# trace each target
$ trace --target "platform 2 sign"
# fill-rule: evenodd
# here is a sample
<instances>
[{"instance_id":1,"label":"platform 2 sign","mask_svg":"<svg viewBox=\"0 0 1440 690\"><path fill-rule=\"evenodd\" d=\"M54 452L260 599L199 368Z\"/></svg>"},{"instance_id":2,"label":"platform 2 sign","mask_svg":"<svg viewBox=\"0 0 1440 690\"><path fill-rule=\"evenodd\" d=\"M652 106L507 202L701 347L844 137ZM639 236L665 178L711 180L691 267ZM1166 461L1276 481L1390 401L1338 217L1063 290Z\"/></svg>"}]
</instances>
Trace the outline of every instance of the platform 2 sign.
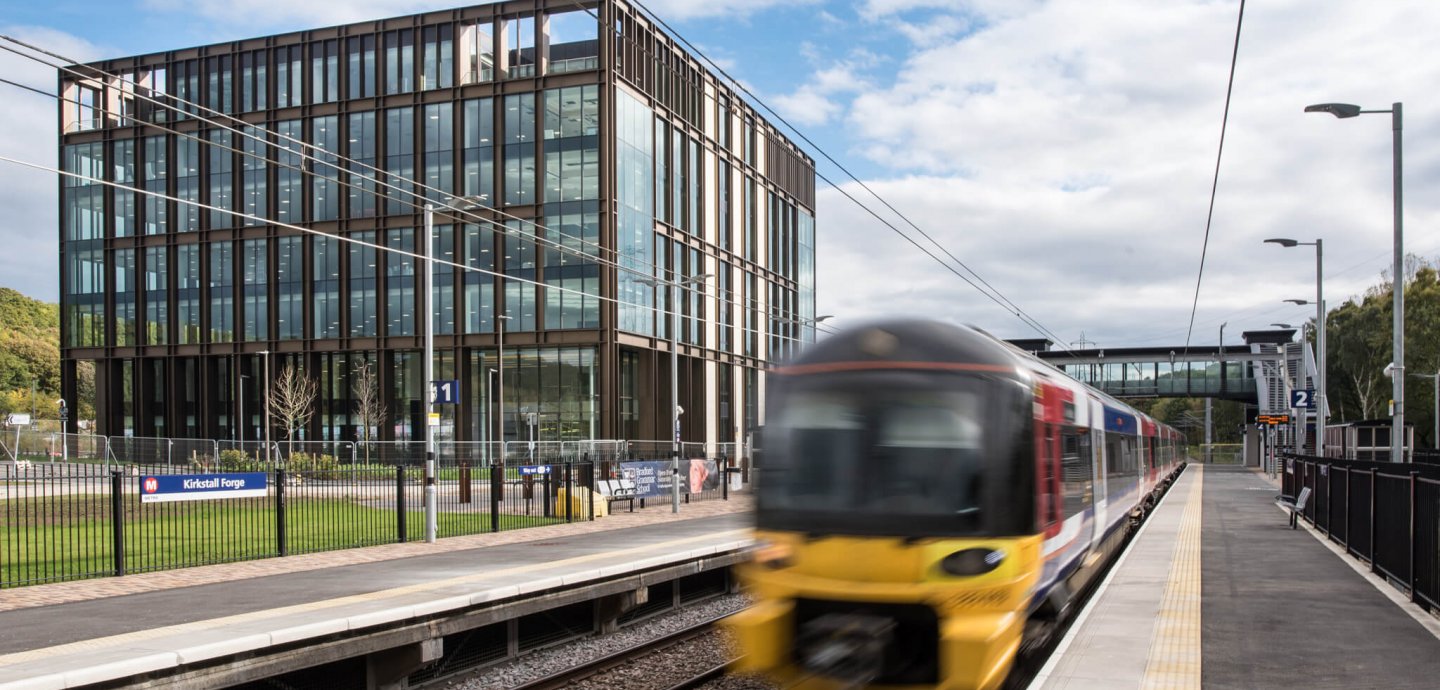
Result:
<instances>
[{"instance_id":1,"label":"platform 2 sign","mask_svg":"<svg viewBox=\"0 0 1440 690\"><path fill-rule=\"evenodd\" d=\"M139 478L142 503L148 503L257 497L267 496L267 473L253 473L198 474L176 475L146 475Z\"/></svg>"}]
</instances>

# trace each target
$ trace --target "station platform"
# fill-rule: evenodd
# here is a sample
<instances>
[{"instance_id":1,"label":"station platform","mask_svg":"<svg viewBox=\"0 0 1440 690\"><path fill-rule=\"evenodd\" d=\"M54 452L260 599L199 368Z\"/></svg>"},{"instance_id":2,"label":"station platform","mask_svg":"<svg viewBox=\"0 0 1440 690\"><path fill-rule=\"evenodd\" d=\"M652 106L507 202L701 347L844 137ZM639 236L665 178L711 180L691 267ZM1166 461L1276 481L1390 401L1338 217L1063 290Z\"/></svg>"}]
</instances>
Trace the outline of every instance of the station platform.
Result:
<instances>
[{"instance_id":1,"label":"station platform","mask_svg":"<svg viewBox=\"0 0 1440 690\"><path fill-rule=\"evenodd\" d=\"M1274 504L1280 488L1264 475L1243 467L1191 464L1173 486L1034 679L1030 688L1053 690L1147 688L1435 688L1440 677L1440 620L1412 604L1390 585L1369 575L1367 566L1342 553L1320 534L1289 528L1287 514Z\"/></svg>"},{"instance_id":2,"label":"station platform","mask_svg":"<svg viewBox=\"0 0 1440 690\"><path fill-rule=\"evenodd\" d=\"M737 500L688 504L675 516L667 504L599 520L442 540L435 544L407 544L4 590L0 592L0 688L11 690L126 684L140 678L183 687L215 686L265 676L258 659L286 657L292 667L300 654L353 654L359 644L378 651L430 641L470 625L506 620L524 611L496 612L502 607L538 607L541 599L575 601L633 591L660 577L674 577L704 567L727 567L748 549L748 496ZM221 673L214 667L239 664L254 667Z\"/></svg>"}]
</instances>

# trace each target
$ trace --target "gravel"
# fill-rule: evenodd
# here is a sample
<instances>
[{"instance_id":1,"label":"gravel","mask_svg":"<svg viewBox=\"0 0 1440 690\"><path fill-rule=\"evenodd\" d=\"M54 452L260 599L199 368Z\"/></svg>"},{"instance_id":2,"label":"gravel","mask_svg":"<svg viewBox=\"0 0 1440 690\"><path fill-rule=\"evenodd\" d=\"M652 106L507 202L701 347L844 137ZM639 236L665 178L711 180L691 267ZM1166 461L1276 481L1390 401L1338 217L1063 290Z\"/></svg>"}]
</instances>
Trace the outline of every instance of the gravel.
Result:
<instances>
[{"instance_id":1,"label":"gravel","mask_svg":"<svg viewBox=\"0 0 1440 690\"><path fill-rule=\"evenodd\" d=\"M451 678L436 686L456 690L500 690L517 686L672 633L724 614L740 610L750 602L746 595L724 595L631 624L612 634L587 638L526 654L515 659L465 675ZM683 644L649 655L640 663L631 663L574 686L577 690L596 690L619 687L628 690L664 689L733 658L728 632L715 631ZM776 686L746 677L719 679L705 686L717 690L771 690Z\"/></svg>"}]
</instances>

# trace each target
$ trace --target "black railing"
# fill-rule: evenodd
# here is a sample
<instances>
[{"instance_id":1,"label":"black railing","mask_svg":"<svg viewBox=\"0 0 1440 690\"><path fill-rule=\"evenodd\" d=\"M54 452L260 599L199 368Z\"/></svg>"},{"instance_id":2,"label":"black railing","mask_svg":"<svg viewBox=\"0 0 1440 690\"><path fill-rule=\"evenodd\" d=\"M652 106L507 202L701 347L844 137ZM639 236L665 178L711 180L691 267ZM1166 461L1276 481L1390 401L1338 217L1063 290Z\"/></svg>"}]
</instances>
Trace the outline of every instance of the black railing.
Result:
<instances>
[{"instance_id":1,"label":"black railing","mask_svg":"<svg viewBox=\"0 0 1440 690\"><path fill-rule=\"evenodd\" d=\"M1286 456L1282 492L1293 498L1304 488L1310 488L1312 497L1304 512L1304 518L1355 557L1368 563L1372 570L1408 592L1413 601L1434 611L1440 611L1440 466L1427 464L1404 464L1299 456Z\"/></svg>"},{"instance_id":2,"label":"black railing","mask_svg":"<svg viewBox=\"0 0 1440 690\"><path fill-rule=\"evenodd\" d=\"M423 467L412 465L310 468L309 472L281 468L267 472L264 495L157 502L141 501L143 477L187 473L183 468L48 463L0 466L0 588L143 572L419 540L425 539ZM437 470L437 537L447 537L593 519L595 465L587 461L519 467L469 466L464 463Z\"/></svg>"}]
</instances>

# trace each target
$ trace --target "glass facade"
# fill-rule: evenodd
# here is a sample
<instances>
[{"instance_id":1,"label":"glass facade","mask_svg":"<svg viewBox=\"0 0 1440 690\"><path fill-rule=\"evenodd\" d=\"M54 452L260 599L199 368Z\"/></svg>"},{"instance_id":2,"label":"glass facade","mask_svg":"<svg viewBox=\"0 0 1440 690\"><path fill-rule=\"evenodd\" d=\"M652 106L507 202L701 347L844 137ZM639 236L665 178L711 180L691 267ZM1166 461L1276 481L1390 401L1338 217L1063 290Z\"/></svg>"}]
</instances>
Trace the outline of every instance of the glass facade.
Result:
<instances>
[{"instance_id":1,"label":"glass facade","mask_svg":"<svg viewBox=\"0 0 1440 690\"><path fill-rule=\"evenodd\" d=\"M81 176L61 180L63 366L91 358L109 383L101 433L174 433L251 439L261 431L257 389L245 390L249 420L242 425L233 411L240 374L260 377L258 350L276 350L271 369L293 360L317 377L322 391L308 437L351 441L364 431L384 439L417 439L424 430L420 352L424 308L433 310L437 375L462 381L462 404L445 412L445 439L564 440L668 436L670 338L682 342L681 402L698 413L685 419L685 440L703 440L708 414L718 420L717 442L731 442L757 422L758 369L790 351L814 316L814 202L810 163L668 38L637 22L629 5L611 4L617 23L603 27L592 10L557 0L541 0L533 9L467 8L464 21L431 15L403 24L345 26L334 39L299 33L267 38L265 48L206 47L195 60L157 53L121 67L141 86L113 94L106 78L61 86L76 97L61 105L63 119L82 123L61 135L61 166ZM387 419L361 431L355 412L357 366L373 367L387 405ZM422 295L424 249L439 260L432 295ZM238 132L210 121L201 106L245 117ZM434 229L427 237L421 211L425 203L435 206ZM142 86L174 106L140 103ZM612 37L617 61L608 66L600 48ZM506 315L503 363L497 339ZM118 118L100 105L121 102ZM675 294L675 280L698 278Z\"/></svg>"}]
</instances>

